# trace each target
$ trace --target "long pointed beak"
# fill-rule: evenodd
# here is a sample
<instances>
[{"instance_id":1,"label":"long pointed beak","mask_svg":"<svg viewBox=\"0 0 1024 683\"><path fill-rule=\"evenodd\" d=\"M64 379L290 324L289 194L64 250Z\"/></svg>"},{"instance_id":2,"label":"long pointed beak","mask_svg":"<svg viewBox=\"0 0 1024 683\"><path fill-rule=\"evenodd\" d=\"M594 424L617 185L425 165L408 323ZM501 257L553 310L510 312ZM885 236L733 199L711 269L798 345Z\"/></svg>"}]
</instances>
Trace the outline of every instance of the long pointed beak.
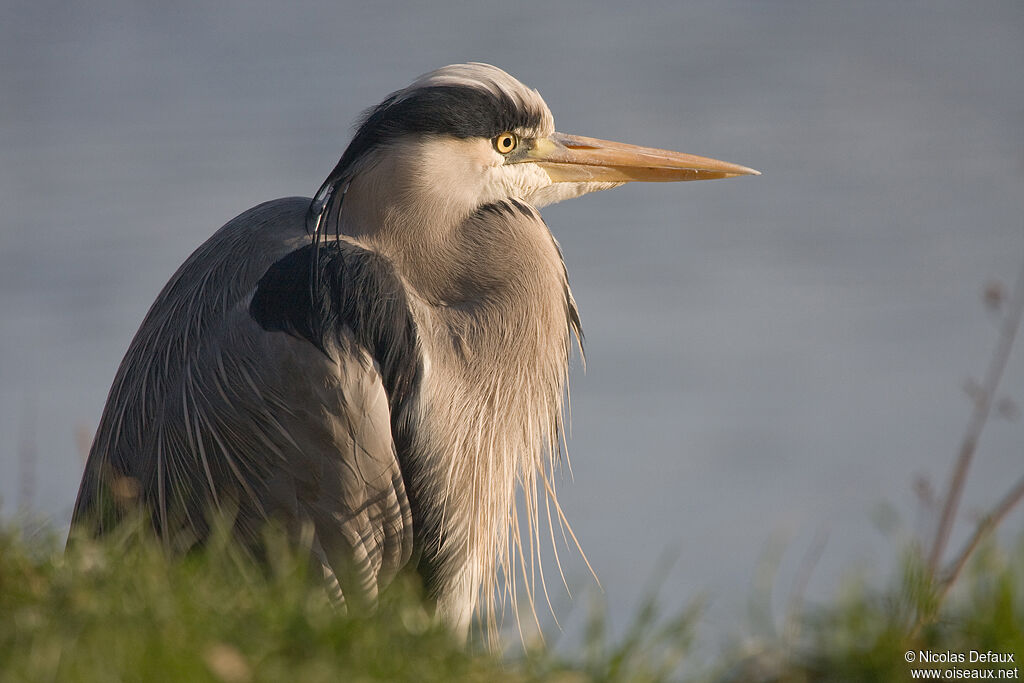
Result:
<instances>
[{"instance_id":1,"label":"long pointed beak","mask_svg":"<svg viewBox=\"0 0 1024 683\"><path fill-rule=\"evenodd\" d=\"M759 171L728 162L671 151L560 133L556 132L546 138L538 139L526 156L526 160L535 162L547 172L553 182L609 182L620 183L634 181L665 182L727 178L744 175L760 175Z\"/></svg>"}]
</instances>

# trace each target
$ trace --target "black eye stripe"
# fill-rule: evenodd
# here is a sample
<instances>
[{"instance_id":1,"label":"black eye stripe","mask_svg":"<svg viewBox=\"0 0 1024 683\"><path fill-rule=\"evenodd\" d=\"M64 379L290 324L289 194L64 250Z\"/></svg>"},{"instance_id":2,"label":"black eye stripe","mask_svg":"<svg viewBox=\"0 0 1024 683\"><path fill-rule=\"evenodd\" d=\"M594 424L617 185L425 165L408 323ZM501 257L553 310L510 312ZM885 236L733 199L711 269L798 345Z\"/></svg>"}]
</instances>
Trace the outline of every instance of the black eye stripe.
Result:
<instances>
[{"instance_id":1,"label":"black eye stripe","mask_svg":"<svg viewBox=\"0 0 1024 683\"><path fill-rule=\"evenodd\" d=\"M533 106L523 106L504 93L495 93L472 87L454 86L430 86L408 94L403 91L395 92L383 102L365 113L352 140L334 169L328 177L329 182L336 181L347 173L359 159L376 148L404 135L430 133L455 136L463 139L477 137L491 140L495 149L507 156L517 154L519 140L514 137L511 148L499 148L495 137L501 133L516 130L530 131L538 129L544 120L544 110Z\"/></svg>"}]
</instances>

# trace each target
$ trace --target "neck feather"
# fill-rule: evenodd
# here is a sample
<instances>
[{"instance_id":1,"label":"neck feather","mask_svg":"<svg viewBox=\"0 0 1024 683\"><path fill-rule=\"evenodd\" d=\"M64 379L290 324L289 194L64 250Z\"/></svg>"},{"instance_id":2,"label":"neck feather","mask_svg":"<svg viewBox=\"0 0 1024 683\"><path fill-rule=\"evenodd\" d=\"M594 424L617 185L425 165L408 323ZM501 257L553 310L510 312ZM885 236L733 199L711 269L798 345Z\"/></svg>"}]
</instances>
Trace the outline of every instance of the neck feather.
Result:
<instances>
[{"instance_id":1,"label":"neck feather","mask_svg":"<svg viewBox=\"0 0 1024 683\"><path fill-rule=\"evenodd\" d=\"M535 209L517 200L503 200L467 210L456 205L446 214L431 216L402 214L385 200L366 201L363 197L382 197L371 180L352 184L345 199L343 232L392 259L409 289L424 355L425 376L418 408L420 428L414 438L411 491L424 515L423 538L441 537L440 547L424 548L433 575L428 581L447 620L465 629L475 608L493 629L497 592L503 579L507 596L515 593L515 561L533 572L533 558L539 557L539 493L553 497L552 473L559 456L571 329L578 333L578 319L558 246ZM522 484L525 528L520 532L515 491L517 479ZM532 585L523 588L532 599Z\"/></svg>"}]
</instances>

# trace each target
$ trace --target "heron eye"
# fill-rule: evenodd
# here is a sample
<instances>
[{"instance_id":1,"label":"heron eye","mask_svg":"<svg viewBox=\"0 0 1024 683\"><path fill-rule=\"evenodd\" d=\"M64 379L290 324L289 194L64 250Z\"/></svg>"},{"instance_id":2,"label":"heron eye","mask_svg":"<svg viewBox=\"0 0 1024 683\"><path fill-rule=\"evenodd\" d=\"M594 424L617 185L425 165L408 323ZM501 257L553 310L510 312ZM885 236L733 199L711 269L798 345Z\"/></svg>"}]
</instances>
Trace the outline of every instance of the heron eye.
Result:
<instances>
[{"instance_id":1,"label":"heron eye","mask_svg":"<svg viewBox=\"0 0 1024 683\"><path fill-rule=\"evenodd\" d=\"M507 154L514 150L518 141L516 135L510 132L503 132L494 138L493 142L496 150L502 154Z\"/></svg>"}]
</instances>

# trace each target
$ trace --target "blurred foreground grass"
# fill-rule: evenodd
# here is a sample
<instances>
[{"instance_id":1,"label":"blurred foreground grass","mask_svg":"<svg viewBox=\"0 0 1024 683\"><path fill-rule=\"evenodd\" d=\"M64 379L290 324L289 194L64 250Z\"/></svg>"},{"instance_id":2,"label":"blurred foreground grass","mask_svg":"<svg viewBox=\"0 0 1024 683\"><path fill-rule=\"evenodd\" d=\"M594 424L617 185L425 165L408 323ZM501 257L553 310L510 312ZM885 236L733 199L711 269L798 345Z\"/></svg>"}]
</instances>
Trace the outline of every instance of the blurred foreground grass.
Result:
<instances>
[{"instance_id":1,"label":"blurred foreground grass","mask_svg":"<svg viewBox=\"0 0 1024 683\"><path fill-rule=\"evenodd\" d=\"M183 558L169 560L159 545L128 529L99 543L78 543L65 555L57 538L43 534L27 534L9 526L0 531L0 681L398 681L505 680L868 681L910 680L905 651L964 652L989 650L1024 657L1024 539L1008 548L991 543L978 552L931 624L910 638L915 613L931 609L928 585L916 559L908 559L902 576L886 591L854 579L832 604L802 607L776 635L742 636L713 661L696 664L692 642L700 620L697 608L675 616L661 616L654 597L642 606L624 638L612 643L601 611L594 611L578 651L535 649L525 655L515 646L506 657L461 648L428 615L409 585L391 590L373 616L349 616L334 607L299 555L269 536L267 563L258 563L223 539Z\"/></svg>"},{"instance_id":2,"label":"blurred foreground grass","mask_svg":"<svg viewBox=\"0 0 1024 683\"><path fill-rule=\"evenodd\" d=\"M441 627L434 626L408 587L397 587L374 617L348 617L332 604L299 555L271 536L265 566L223 539L185 557L169 560L158 543L131 529L97 543L78 542L64 555L54 538L26 541L9 529L0 535L0 679L33 681L291 681L388 680L448 681L453 680L492 680L503 673L497 658L465 654Z\"/></svg>"}]
</instances>

